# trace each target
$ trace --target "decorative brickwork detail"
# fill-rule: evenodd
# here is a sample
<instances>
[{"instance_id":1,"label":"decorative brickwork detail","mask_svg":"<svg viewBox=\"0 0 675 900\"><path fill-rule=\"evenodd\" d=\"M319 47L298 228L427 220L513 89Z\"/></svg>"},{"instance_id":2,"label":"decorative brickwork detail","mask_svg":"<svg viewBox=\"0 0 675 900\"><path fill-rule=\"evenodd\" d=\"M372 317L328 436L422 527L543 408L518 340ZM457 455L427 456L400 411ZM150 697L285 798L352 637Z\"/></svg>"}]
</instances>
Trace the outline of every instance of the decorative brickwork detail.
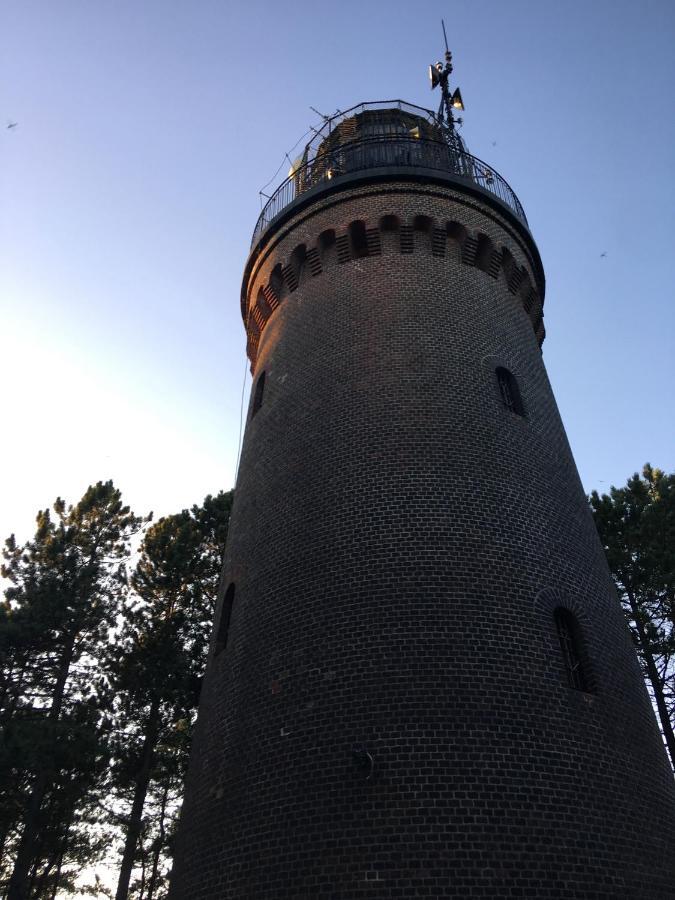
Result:
<instances>
[{"instance_id":1,"label":"decorative brickwork detail","mask_svg":"<svg viewBox=\"0 0 675 900\"><path fill-rule=\"evenodd\" d=\"M368 249L368 256L379 256L382 251L380 237L380 229L375 227L376 228L368 228L366 232L367 245Z\"/></svg>"},{"instance_id":2,"label":"decorative brickwork detail","mask_svg":"<svg viewBox=\"0 0 675 900\"><path fill-rule=\"evenodd\" d=\"M262 291L268 306L271 312L272 312L278 307L279 303L279 299L273 287L269 284L262 288Z\"/></svg>"},{"instance_id":3,"label":"decorative brickwork detail","mask_svg":"<svg viewBox=\"0 0 675 900\"><path fill-rule=\"evenodd\" d=\"M307 252L306 262L312 276L315 277L321 274L322 270L321 262L318 248L314 247Z\"/></svg>"},{"instance_id":4,"label":"decorative brickwork detail","mask_svg":"<svg viewBox=\"0 0 675 900\"><path fill-rule=\"evenodd\" d=\"M259 311L264 321L267 320L271 314L272 310L267 301L265 288L263 287L258 292L256 307Z\"/></svg>"},{"instance_id":5,"label":"decorative brickwork detail","mask_svg":"<svg viewBox=\"0 0 675 900\"><path fill-rule=\"evenodd\" d=\"M471 235L466 238L462 246L462 261L465 265L474 266L476 262L476 254L478 243L478 238Z\"/></svg>"},{"instance_id":6,"label":"decorative brickwork detail","mask_svg":"<svg viewBox=\"0 0 675 900\"><path fill-rule=\"evenodd\" d=\"M349 238L349 234L341 234L336 239L337 254L338 262L341 264L347 262L351 257L351 251Z\"/></svg>"},{"instance_id":7,"label":"decorative brickwork detail","mask_svg":"<svg viewBox=\"0 0 675 900\"><path fill-rule=\"evenodd\" d=\"M518 269L514 268L508 275L508 289L512 294L516 294L520 286L524 279L530 280L524 268Z\"/></svg>"},{"instance_id":8,"label":"decorative brickwork detail","mask_svg":"<svg viewBox=\"0 0 675 900\"><path fill-rule=\"evenodd\" d=\"M251 362L251 368L254 369L256 362L261 330L263 326L250 313L246 329L247 335L247 355Z\"/></svg>"},{"instance_id":9,"label":"decorative brickwork detail","mask_svg":"<svg viewBox=\"0 0 675 900\"><path fill-rule=\"evenodd\" d=\"M259 306L257 304L252 311L252 319L259 331L262 331L265 321L264 315Z\"/></svg>"},{"instance_id":10,"label":"decorative brickwork detail","mask_svg":"<svg viewBox=\"0 0 675 900\"><path fill-rule=\"evenodd\" d=\"M531 284L529 275L524 268L516 269L511 252L506 247L498 250L486 236L469 234L461 224L454 222L443 225L429 224L427 229L415 228L414 223L399 223L396 216L384 216L378 224L365 228L367 256L362 255L358 258L378 257L382 252L382 232L398 233L397 246L402 254L408 255L418 252L430 252L432 257L445 258L448 239L460 246L462 264L477 267L496 280L503 271L510 294L520 293L524 310L532 316L533 326L539 341L545 332L541 326L542 311L538 295ZM336 236L334 232L323 234L315 246L306 251L301 244L293 252L294 259L285 265L279 264L275 270L277 283L282 283L289 293L297 290L305 267L314 278L323 273L321 245L324 256L331 253L335 247L338 263L344 263L355 257L349 230L357 223L352 223L344 232ZM268 309L258 303L250 315L252 321L262 333L269 317L280 304L278 290L271 281L262 290ZM391 231L394 224L396 231Z\"/></svg>"},{"instance_id":11,"label":"decorative brickwork detail","mask_svg":"<svg viewBox=\"0 0 675 900\"><path fill-rule=\"evenodd\" d=\"M488 274L495 279L498 278L501 269L502 255L497 249L493 249L487 270Z\"/></svg>"},{"instance_id":12,"label":"decorative brickwork detail","mask_svg":"<svg viewBox=\"0 0 675 900\"><path fill-rule=\"evenodd\" d=\"M296 290L298 286L298 276L292 265L288 265L283 268L282 272L284 281L291 293Z\"/></svg>"},{"instance_id":13,"label":"decorative brickwork detail","mask_svg":"<svg viewBox=\"0 0 675 900\"><path fill-rule=\"evenodd\" d=\"M401 254L412 254L414 250L414 245L412 227L407 224L402 224L399 228L400 250Z\"/></svg>"},{"instance_id":14,"label":"decorative brickwork detail","mask_svg":"<svg viewBox=\"0 0 675 900\"><path fill-rule=\"evenodd\" d=\"M444 257L445 255L447 239L447 234L445 228L437 226L434 226L432 236L432 254L437 257Z\"/></svg>"}]
</instances>

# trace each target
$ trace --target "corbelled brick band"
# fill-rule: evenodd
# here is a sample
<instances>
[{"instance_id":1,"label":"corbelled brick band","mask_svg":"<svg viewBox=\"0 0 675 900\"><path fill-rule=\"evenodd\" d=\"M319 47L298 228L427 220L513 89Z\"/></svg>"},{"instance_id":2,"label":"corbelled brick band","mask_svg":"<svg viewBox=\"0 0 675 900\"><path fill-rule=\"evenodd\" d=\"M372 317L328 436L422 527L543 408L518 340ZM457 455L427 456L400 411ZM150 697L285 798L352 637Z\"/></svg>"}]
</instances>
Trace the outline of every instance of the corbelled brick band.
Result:
<instances>
[{"instance_id":1,"label":"corbelled brick band","mask_svg":"<svg viewBox=\"0 0 675 900\"><path fill-rule=\"evenodd\" d=\"M675 897L675 795L669 766L542 361L543 278L535 245L510 216L458 188L392 180L331 191L270 229L249 260L242 296L255 384L240 465L212 653L202 698L171 891L172 900L364 898L637 898L659 900ZM555 622L558 610L578 623L584 689L571 687ZM518 398L507 404L497 370L517 383Z\"/></svg>"},{"instance_id":2,"label":"corbelled brick band","mask_svg":"<svg viewBox=\"0 0 675 900\"><path fill-rule=\"evenodd\" d=\"M289 249L286 262L277 262L271 269L265 263L279 255L279 241L275 241L255 263L255 277L249 278L243 305L248 340L247 349L254 370L261 334L278 303L298 288L301 275L306 268L311 277L318 277L335 258L340 264L354 258L376 257L382 254L383 231L395 231L399 238L386 244L390 250L404 254L419 252L443 258L454 248L463 264L480 268L494 278L503 277L510 293L519 295L540 345L544 341L543 304L525 265L518 265L508 246L497 247L489 234L497 229L488 225L485 209L476 217L477 205L448 191L413 188L409 185L405 191L410 199L413 194L424 199L411 205L412 211L423 209L424 213L416 213L407 223L391 213L383 213L371 226L359 219L344 225L341 233L337 233L330 212L335 202L319 204L306 215L301 225L296 220L292 233L296 241L301 233L307 240ZM389 197L389 204L379 203L378 208L400 210L400 186L393 185L349 192L353 199L369 196ZM448 207L429 201L433 198L458 200L460 218L487 228L488 234L470 229L459 221L442 221ZM501 221L497 230L518 248L518 256L527 255L523 242ZM366 240L360 246L353 238L360 225ZM430 209L441 217L440 223L429 216ZM317 216L322 207L327 215ZM540 289L543 296L543 277Z\"/></svg>"}]
</instances>

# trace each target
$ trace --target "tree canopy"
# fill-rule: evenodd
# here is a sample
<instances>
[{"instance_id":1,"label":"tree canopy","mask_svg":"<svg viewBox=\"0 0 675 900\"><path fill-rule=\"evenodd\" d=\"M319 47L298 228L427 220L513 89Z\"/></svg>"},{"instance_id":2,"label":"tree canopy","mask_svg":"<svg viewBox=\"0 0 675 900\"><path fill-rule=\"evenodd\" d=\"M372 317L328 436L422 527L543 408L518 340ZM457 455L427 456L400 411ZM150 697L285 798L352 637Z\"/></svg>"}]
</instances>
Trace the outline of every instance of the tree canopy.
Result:
<instances>
[{"instance_id":1,"label":"tree canopy","mask_svg":"<svg viewBox=\"0 0 675 900\"><path fill-rule=\"evenodd\" d=\"M609 494L591 493L590 502L596 524L636 647L646 682L651 693L671 762L675 766L675 474L668 474L646 463L641 474L635 473L622 488L612 487Z\"/></svg>"},{"instance_id":2,"label":"tree canopy","mask_svg":"<svg viewBox=\"0 0 675 900\"><path fill-rule=\"evenodd\" d=\"M84 889L76 878L120 846L120 866L117 897L159 900L166 894L171 848L208 646L233 493L208 496L203 503L152 524L129 510L111 481L90 486L80 501L71 507L58 497L51 509L39 511L34 538L20 546L12 535L5 543L2 573L8 584L0 611L0 882L9 900L55 897ZM90 888L97 895L106 892L100 881Z\"/></svg>"}]
</instances>

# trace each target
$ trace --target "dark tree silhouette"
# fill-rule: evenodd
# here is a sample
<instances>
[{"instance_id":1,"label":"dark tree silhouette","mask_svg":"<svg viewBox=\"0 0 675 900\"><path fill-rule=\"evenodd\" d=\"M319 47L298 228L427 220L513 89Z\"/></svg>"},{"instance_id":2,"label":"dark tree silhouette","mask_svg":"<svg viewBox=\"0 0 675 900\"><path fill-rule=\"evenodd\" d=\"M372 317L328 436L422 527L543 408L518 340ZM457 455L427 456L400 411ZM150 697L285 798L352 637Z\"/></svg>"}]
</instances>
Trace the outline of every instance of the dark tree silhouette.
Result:
<instances>
[{"instance_id":1,"label":"dark tree silhouette","mask_svg":"<svg viewBox=\"0 0 675 900\"><path fill-rule=\"evenodd\" d=\"M141 874L133 894L151 900L164 891L173 826L182 791L190 739L209 642L232 496L223 492L215 497L208 496L200 507L161 519L146 532L131 580L132 593L126 611L124 624L116 644L112 673L119 737L111 784L121 806L126 806L124 839L116 900L128 898L134 865L141 864Z\"/></svg>"},{"instance_id":2,"label":"dark tree silhouette","mask_svg":"<svg viewBox=\"0 0 675 900\"><path fill-rule=\"evenodd\" d=\"M595 521L638 653L646 683L651 693L671 762L675 766L675 474L668 475L648 464L643 467L642 477L635 473L622 488L612 487L609 494L591 493L590 502Z\"/></svg>"},{"instance_id":3,"label":"dark tree silhouette","mask_svg":"<svg viewBox=\"0 0 675 900\"><path fill-rule=\"evenodd\" d=\"M122 502L120 493L110 481L90 486L76 506L68 506L59 498L54 505L55 519L47 509L38 514L35 538L20 547L12 535L5 544L3 574L10 582L0 620L2 763L4 873L13 864L7 888L7 900L52 896L95 852L95 838L87 836L88 797L107 759L108 721L104 711L109 698L97 664L121 609L130 539L143 523Z\"/></svg>"}]
</instances>

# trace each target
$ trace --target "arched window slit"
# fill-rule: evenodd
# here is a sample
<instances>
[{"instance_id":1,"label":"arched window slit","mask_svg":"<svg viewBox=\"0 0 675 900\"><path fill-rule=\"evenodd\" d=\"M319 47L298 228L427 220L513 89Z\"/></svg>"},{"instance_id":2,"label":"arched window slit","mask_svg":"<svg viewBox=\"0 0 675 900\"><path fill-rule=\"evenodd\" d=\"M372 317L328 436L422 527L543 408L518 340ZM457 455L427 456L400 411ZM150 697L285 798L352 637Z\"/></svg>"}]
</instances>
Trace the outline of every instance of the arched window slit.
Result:
<instances>
[{"instance_id":1,"label":"arched window slit","mask_svg":"<svg viewBox=\"0 0 675 900\"><path fill-rule=\"evenodd\" d=\"M510 411L522 417L525 415L525 411L517 381L514 375L506 368L500 366L496 368L495 373L502 401L505 407Z\"/></svg>"},{"instance_id":2,"label":"arched window slit","mask_svg":"<svg viewBox=\"0 0 675 900\"><path fill-rule=\"evenodd\" d=\"M226 649L228 640L230 620L234 601L235 589L234 583L230 583L225 593L221 609L216 638L214 651L214 655L217 656Z\"/></svg>"},{"instance_id":3,"label":"arched window slit","mask_svg":"<svg viewBox=\"0 0 675 900\"><path fill-rule=\"evenodd\" d=\"M362 258L368 256L368 244L365 223L359 220L351 223L348 230L351 243L352 255L353 258Z\"/></svg>"},{"instance_id":4,"label":"arched window slit","mask_svg":"<svg viewBox=\"0 0 675 900\"><path fill-rule=\"evenodd\" d=\"M251 418L253 418L262 406L265 386L265 372L263 371L258 378L255 388L254 393L253 405L251 414Z\"/></svg>"},{"instance_id":5,"label":"arched window slit","mask_svg":"<svg viewBox=\"0 0 675 900\"><path fill-rule=\"evenodd\" d=\"M571 688L585 692L589 691L588 667L581 629L575 616L568 609L558 606L553 615L568 683Z\"/></svg>"}]
</instances>

